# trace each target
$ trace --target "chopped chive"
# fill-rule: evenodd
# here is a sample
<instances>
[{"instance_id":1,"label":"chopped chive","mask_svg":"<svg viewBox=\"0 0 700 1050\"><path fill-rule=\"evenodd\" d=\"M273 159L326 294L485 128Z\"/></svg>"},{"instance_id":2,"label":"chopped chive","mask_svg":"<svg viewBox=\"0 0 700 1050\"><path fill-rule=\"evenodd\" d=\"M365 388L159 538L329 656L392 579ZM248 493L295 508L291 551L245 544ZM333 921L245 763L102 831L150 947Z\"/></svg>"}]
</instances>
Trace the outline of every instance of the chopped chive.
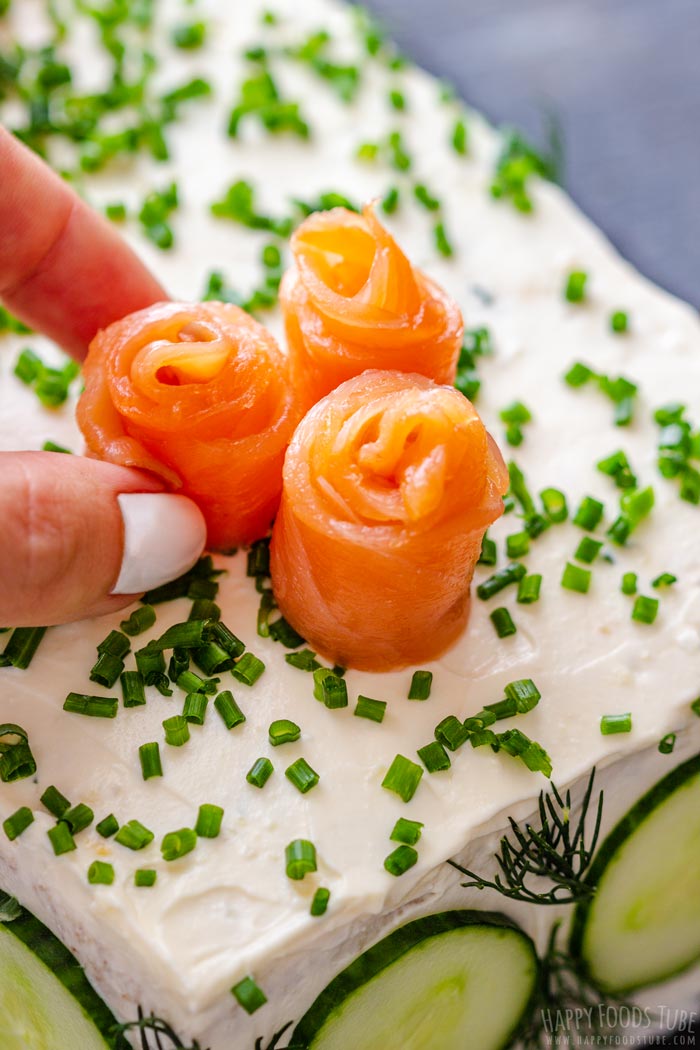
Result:
<instances>
[{"instance_id":1,"label":"chopped chive","mask_svg":"<svg viewBox=\"0 0 700 1050\"><path fill-rule=\"evenodd\" d=\"M270 573L270 554L269 549L270 543L269 539L263 539L253 544L249 550L247 556L247 565L246 572L247 576L252 578L259 576L269 577Z\"/></svg>"},{"instance_id":2,"label":"chopped chive","mask_svg":"<svg viewBox=\"0 0 700 1050\"><path fill-rule=\"evenodd\" d=\"M150 684L150 680L156 675L163 674L166 668L165 659L163 654L160 650L152 648L152 642L145 647L136 651L134 655L138 671L143 675L146 684Z\"/></svg>"},{"instance_id":3,"label":"chopped chive","mask_svg":"<svg viewBox=\"0 0 700 1050\"><path fill-rule=\"evenodd\" d=\"M5 834L10 841L15 841L34 821L34 815L29 807L23 806L18 809L3 821L3 827Z\"/></svg>"},{"instance_id":4,"label":"chopped chive","mask_svg":"<svg viewBox=\"0 0 700 1050\"><path fill-rule=\"evenodd\" d=\"M387 872L394 876L398 877L402 875L417 863L418 857L417 851L411 846L407 844L402 844L386 857L384 861L384 867Z\"/></svg>"},{"instance_id":5,"label":"chopped chive","mask_svg":"<svg viewBox=\"0 0 700 1050\"><path fill-rule=\"evenodd\" d=\"M188 694L195 692L201 692L210 695L216 692L216 687L219 679L204 680L194 672L187 670L182 673L177 679L176 684L180 689Z\"/></svg>"},{"instance_id":6,"label":"chopped chive","mask_svg":"<svg viewBox=\"0 0 700 1050\"><path fill-rule=\"evenodd\" d=\"M182 828L176 831L170 832L165 834L161 843L161 852L163 859L167 862L171 862L179 859L192 851L196 847L197 841L197 835L195 831L189 828Z\"/></svg>"},{"instance_id":7,"label":"chopped chive","mask_svg":"<svg viewBox=\"0 0 700 1050\"><path fill-rule=\"evenodd\" d=\"M246 718L234 699L233 694L228 690L224 690L217 695L214 701L214 705L228 730L232 729L246 721Z\"/></svg>"},{"instance_id":8,"label":"chopped chive","mask_svg":"<svg viewBox=\"0 0 700 1050\"><path fill-rule=\"evenodd\" d=\"M623 493L620 500L621 508L623 513L630 523L633 529L649 515L655 504L655 495L652 486L643 489L636 489Z\"/></svg>"},{"instance_id":9,"label":"chopped chive","mask_svg":"<svg viewBox=\"0 0 700 1050\"><path fill-rule=\"evenodd\" d=\"M656 589L665 588L672 585L677 582L677 577L673 574L666 572L656 577L652 582L652 586Z\"/></svg>"},{"instance_id":10,"label":"chopped chive","mask_svg":"<svg viewBox=\"0 0 700 1050\"><path fill-rule=\"evenodd\" d=\"M385 214L392 214L396 211L399 204L400 196L399 190L396 186L392 186L387 191L381 202L381 208Z\"/></svg>"},{"instance_id":11,"label":"chopped chive","mask_svg":"<svg viewBox=\"0 0 700 1050\"><path fill-rule=\"evenodd\" d=\"M260 659L250 652L245 652L232 669L231 673L236 679L249 686L253 686L265 670L265 664Z\"/></svg>"},{"instance_id":12,"label":"chopped chive","mask_svg":"<svg viewBox=\"0 0 700 1050\"><path fill-rule=\"evenodd\" d=\"M392 131L388 137L387 142L390 153L390 162L395 169L401 171L409 171L412 165L412 159L406 149L400 131Z\"/></svg>"},{"instance_id":13,"label":"chopped chive","mask_svg":"<svg viewBox=\"0 0 700 1050\"><path fill-rule=\"evenodd\" d=\"M604 513L604 505L599 501L586 495L581 502L573 519L573 523L588 531L593 531L601 521Z\"/></svg>"},{"instance_id":14,"label":"chopped chive","mask_svg":"<svg viewBox=\"0 0 700 1050\"><path fill-rule=\"evenodd\" d=\"M650 625L654 623L658 613L659 604L659 600L655 598L639 595L635 600L631 616L634 621Z\"/></svg>"},{"instance_id":15,"label":"chopped chive","mask_svg":"<svg viewBox=\"0 0 700 1050\"><path fill-rule=\"evenodd\" d=\"M60 819L67 825L73 835L77 835L92 824L94 817L94 812L90 807L83 803L78 803L65 812Z\"/></svg>"},{"instance_id":16,"label":"chopped chive","mask_svg":"<svg viewBox=\"0 0 700 1050\"><path fill-rule=\"evenodd\" d=\"M486 580L479 584L476 590L477 596L482 600L487 600L511 584L518 583L526 574L526 568L522 563L516 562L511 562L504 568L499 570Z\"/></svg>"},{"instance_id":17,"label":"chopped chive","mask_svg":"<svg viewBox=\"0 0 700 1050\"><path fill-rule=\"evenodd\" d=\"M567 561L561 580L561 586L566 589L583 594L587 593L590 587L592 574L590 570L584 569Z\"/></svg>"},{"instance_id":18,"label":"chopped chive","mask_svg":"<svg viewBox=\"0 0 700 1050\"><path fill-rule=\"evenodd\" d=\"M134 884L138 887L151 887L156 884L157 876L157 872L153 869L137 869L134 873Z\"/></svg>"},{"instance_id":19,"label":"chopped chive","mask_svg":"<svg viewBox=\"0 0 700 1050\"><path fill-rule=\"evenodd\" d=\"M502 422L509 424L526 424L532 420L532 414L525 404L516 400L511 403L499 412L499 416Z\"/></svg>"},{"instance_id":20,"label":"chopped chive","mask_svg":"<svg viewBox=\"0 0 700 1050\"><path fill-rule=\"evenodd\" d=\"M100 836L104 838L109 838L116 834L119 830L119 824L114 814L110 814L95 825L95 829Z\"/></svg>"},{"instance_id":21,"label":"chopped chive","mask_svg":"<svg viewBox=\"0 0 700 1050\"><path fill-rule=\"evenodd\" d=\"M204 725L209 699L206 694L199 692L187 693L183 707L182 716L188 722L200 726Z\"/></svg>"},{"instance_id":22,"label":"chopped chive","mask_svg":"<svg viewBox=\"0 0 700 1050\"><path fill-rule=\"evenodd\" d=\"M303 795L317 785L320 779L319 774L315 772L304 758L300 757L285 770L285 775Z\"/></svg>"},{"instance_id":23,"label":"chopped chive","mask_svg":"<svg viewBox=\"0 0 700 1050\"><path fill-rule=\"evenodd\" d=\"M122 660L131 651L131 644L129 638L119 631L113 630L97 646L97 650L98 654L108 654Z\"/></svg>"},{"instance_id":24,"label":"chopped chive","mask_svg":"<svg viewBox=\"0 0 700 1050\"><path fill-rule=\"evenodd\" d=\"M77 848L72 834L67 824L60 822L48 830L47 834L56 857L75 850Z\"/></svg>"},{"instance_id":25,"label":"chopped chive","mask_svg":"<svg viewBox=\"0 0 700 1050\"><path fill-rule=\"evenodd\" d=\"M71 450L50 440L46 440L42 446L42 450L44 451L63 454L73 454Z\"/></svg>"},{"instance_id":26,"label":"chopped chive","mask_svg":"<svg viewBox=\"0 0 700 1050\"><path fill-rule=\"evenodd\" d=\"M451 140L452 146L455 152L460 155L466 155L468 148L468 135L466 123L463 119L458 119L455 123L452 131Z\"/></svg>"},{"instance_id":27,"label":"chopped chive","mask_svg":"<svg viewBox=\"0 0 700 1050\"><path fill-rule=\"evenodd\" d=\"M90 885L113 885L115 874L112 864L103 861L95 860L90 866L87 873L87 880Z\"/></svg>"},{"instance_id":28,"label":"chopped chive","mask_svg":"<svg viewBox=\"0 0 700 1050\"><path fill-rule=\"evenodd\" d=\"M438 222L434 227L434 236L436 249L442 256L448 258L452 257L454 253L454 249L448 237L444 222Z\"/></svg>"},{"instance_id":29,"label":"chopped chive","mask_svg":"<svg viewBox=\"0 0 700 1050\"><path fill-rule=\"evenodd\" d=\"M565 287L564 294L566 300L572 303L578 303L583 301L585 297L585 291L587 280L587 274L582 271L573 271L568 274Z\"/></svg>"},{"instance_id":30,"label":"chopped chive","mask_svg":"<svg viewBox=\"0 0 700 1050\"><path fill-rule=\"evenodd\" d=\"M321 917L327 910L331 894L329 889L320 886L315 892L310 908L310 914L314 917Z\"/></svg>"},{"instance_id":31,"label":"chopped chive","mask_svg":"<svg viewBox=\"0 0 700 1050\"><path fill-rule=\"evenodd\" d=\"M408 700L417 700L422 701L430 698L433 677L433 673L427 670L419 669L413 673L408 695Z\"/></svg>"},{"instance_id":32,"label":"chopped chive","mask_svg":"<svg viewBox=\"0 0 700 1050\"><path fill-rule=\"evenodd\" d=\"M520 679L507 684L504 690L506 698L511 699L515 701L518 713L526 713L533 709L538 703L541 698L541 694L532 679Z\"/></svg>"},{"instance_id":33,"label":"chopped chive","mask_svg":"<svg viewBox=\"0 0 700 1050\"><path fill-rule=\"evenodd\" d=\"M199 808L197 821L195 826L195 830L198 837L215 838L219 836L221 828L224 812L223 808L212 804L202 804Z\"/></svg>"},{"instance_id":34,"label":"chopped chive","mask_svg":"<svg viewBox=\"0 0 700 1050\"><path fill-rule=\"evenodd\" d=\"M415 184L413 190L415 199L426 209L430 211L437 211L440 207L440 200L431 194L426 185L422 184Z\"/></svg>"},{"instance_id":35,"label":"chopped chive","mask_svg":"<svg viewBox=\"0 0 700 1050\"><path fill-rule=\"evenodd\" d=\"M178 747L182 746L190 740L190 733L188 720L182 715L175 715L164 720L162 724L165 734L165 741L168 745Z\"/></svg>"},{"instance_id":36,"label":"chopped chive","mask_svg":"<svg viewBox=\"0 0 700 1050\"><path fill-rule=\"evenodd\" d=\"M250 1015L254 1013L267 1002L267 998L262 990L257 984L252 976L248 976L232 987L231 992L243 1009Z\"/></svg>"},{"instance_id":37,"label":"chopped chive","mask_svg":"<svg viewBox=\"0 0 700 1050\"><path fill-rule=\"evenodd\" d=\"M166 673L155 673L148 676L146 680L146 684L155 688L165 697L170 697L173 695L173 691L170 687L170 682Z\"/></svg>"},{"instance_id":38,"label":"chopped chive","mask_svg":"<svg viewBox=\"0 0 700 1050\"><path fill-rule=\"evenodd\" d=\"M309 649L304 649L300 651L287 653L285 656L285 661L292 666L303 671L310 672L321 668L321 665L316 658L316 654Z\"/></svg>"},{"instance_id":39,"label":"chopped chive","mask_svg":"<svg viewBox=\"0 0 700 1050\"><path fill-rule=\"evenodd\" d=\"M540 492L540 497L546 514L550 521L554 523L560 523L566 520L568 516L568 510L567 501L564 493L557 489L549 487Z\"/></svg>"},{"instance_id":40,"label":"chopped chive","mask_svg":"<svg viewBox=\"0 0 700 1050\"><path fill-rule=\"evenodd\" d=\"M524 733L517 729L510 729L497 735L496 750L504 750L509 754L519 759L533 772L540 772L549 778L552 771L552 764L549 756L542 746L535 741L530 740Z\"/></svg>"},{"instance_id":41,"label":"chopped chive","mask_svg":"<svg viewBox=\"0 0 700 1050\"><path fill-rule=\"evenodd\" d=\"M530 537L526 531L521 532L509 535L506 539L506 552L508 557L512 559L523 557L529 552L530 544Z\"/></svg>"},{"instance_id":42,"label":"chopped chive","mask_svg":"<svg viewBox=\"0 0 700 1050\"><path fill-rule=\"evenodd\" d=\"M440 742L436 740L418 749L417 753L429 774L446 770L450 768L451 764L450 758Z\"/></svg>"},{"instance_id":43,"label":"chopped chive","mask_svg":"<svg viewBox=\"0 0 700 1050\"><path fill-rule=\"evenodd\" d=\"M277 746L299 740L301 733L300 727L292 721L287 719L280 719L274 721L270 724L268 733L269 741L272 746Z\"/></svg>"},{"instance_id":44,"label":"chopped chive","mask_svg":"<svg viewBox=\"0 0 700 1050\"><path fill-rule=\"evenodd\" d=\"M195 649L191 651L192 660L201 671L208 676L223 672L232 668L233 662L228 653L220 646L213 641L200 648Z\"/></svg>"},{"instance_id":45,"label":"chopped chive","mask_svg":"<svg viewBox=\"0 0 700 1050\"><path fill-rule=\"evenodd\" d=\"M163 771L158 742L149 742L139 746L139 756L142 772L143 779L147 780L154 777L159 777L163 776Z\"/></svg>"},{"instance_id":46,"label":"chopped chive","mask_svg":"<svg viewBox=\"0 0 700 1050\"><path fill-rule=\"evenodd\" d=\"M148 644L155 650L165 650L180 647L188 649L199 648L206 642L207 622L202 620L197 621L192 620L176 624L167 629L161 637Z\"/></svg>"},{"instance_id":47,"label":"chopped chive","mask_svg":"<svg viewBox=\"0 0 700 1050\"><path fill-rule=\"evenodd\" d=\"M245 651L245 645L223 622L210 623L209 630L213 641L214 641L223 648L232 659L237 659Z\"/></svg>"},{"instance_id":48,"label":"chopped chive","mask_svg":"<svg viewBox=\"0 0 700 1050\"><path fill-rule=\"evenodd\" d=\"M610 327L613 332L617 334L621 334L627 332L628 328L628 316L626 312L622 311L614 311L610 317Z\"/></svg>"},{"instance_id":49,"label":"chopped chive","mask_svg":"<svg viewBox=\"0 0 700 1050\"><path fill-rule=\"evenodd\" d=\"M289 843L285 851L286 873L289 878L295 880L302 880L308 874L317 871L317 860L315 846L309 840L297 839Z\"/></svg>"},{"instance_id":50,"label":"chopped chive","mask_svg":"<svg viewBox=\"0 0 700 1050\"><path fill-rule=\"evenodd\" d=\"M494 715L495 720L500 720L513 717L518 713L518 709L516 701L514 697L509 697L491 704L485 704L485 711L489 712Z\"/></svg>"},{"instance_id":51,"label":"chopped chive","mask_svg":"<svg viewBox=\"0 0 700 1050\"><path fill-rule=\"evenodd\" d=\"M19 627L14 629L6 645L2 655L5 663L19 669L25 670L29 667L46 632L47 627Z\"/></svg>"},{"instance_id":52,"label":"chopped chive","mask_svg":"<svg viewBox=\"0 0 700 1050\"><path fill-rule=\"evenodd\" d=\"M692 702L690 706L693 713L700 717L700 697Z\"/></svg>"},{"instance_id":53,"label":"chopped chive","mask_svg":"<svg viewBox=\"0 0 700 1050\"><path fill-rule=\"evenodd\" d=\"M630 572L623 574L621 586L622 593L626 595L634 595L637 590L638 581L637 574Z\"/></svg>"},{"instance_id":54,"label":"chopped chive","mask_svg":"<svg viewBox=\"0 0 700 1050\"><path fill-rule=\"evenodd\" d=\"M542 574L531 574L525 576L520 580L518 585L517 602L521 604L531 604L539 600L542 581Z\"/></svg>"},{"instance_id":55,"label":"chopped chive","mask_svg":"<svg viewBox=\"0 0 700 1050\"><path fill-rule=\"evenodd\" d=\"M658 747L659 752L663 754L669 754L673 752L676 741L676 734L672 732L665 735L660 741Z\"/></svg>"},{"instance_id":56,"label":"chopped chive","mask_svg":"<svg viewBox=\"0 0 700 1050\"><path fill-rule=\"evenodd\" d=\"M595 373L586 365L580 362L575 362L564 376L564 381L573 388L578 388L588 383L594 377Z\"/></svg>"},{"instance_id":57,"label":"chopped chive","mask_svg":"<svg viewBox=\"0 0 700 1050\"><path fill-rule=\"evenodd\" d=\"M134 851L138 851L144 848L154 840L154 834L137 820L133 819L121 826L115 837L115 841L121 845Z\"/></svg>"},{"instance_id":58,"label":"chopped chive","mask_svg":"<svg viewBox=\"0 0 700 1050\"><path fill-rule=\"evenodd\" d=\"M325 706L329 709L340 709L348 706L347 684L344 679L329 671L323 675L319 675L318 672L314 672L314 676L315 680L320 687L321 698Z\"/></svg>"},{"instance_id":59,"label":"chopped chive","mask_svg":"<svg viewBox=\"0 0 700 1050\"><path fill-rule=\"evenodd\" d=\"M55 786L51 785L41 795L40 800L44 807L54 816L59 819L63 816L66 811L70 809L71 803Z\"/></svg>"},{"instance_id":60,"label":"chopped chive","mask_svg":"<svg viewBox=\"0 0 700 1050\"><path fill-rule=\"evenodd\" d=\"M464 722L464 729L470 735L494 724L498 717L494 711L483 709L473 716L468 717ZM513 713L517 712L517 704L516 709ZM512 701L507 702L512 705Z\"/></svg>"},{"instance_id":61,"label":"chopped chive","mask_svg":"<svg viewBox=\"0 0 700 1050\"><path fill-rule=\"evenodd\" d=\"M480 555L478 560L478 564L493 566L497 564L497 545L495 541L489 538L485 533L482 542Z\"/></svg>"},{"instance_id":62,"label":"chopped chive","mask_svg":"<svg viewBox=\"0 0 700 1050\"><path fill-rule=\"evenodd\" d=\"M597 468L600 472L613 479L617 487L622 489L635 488L637 484L637 479L632 470L628 459L624 451L620 450L602 459L596 464Z\"/></svg>"},{"instance_id":63,"label":"chopped chive","mask_svg":"<svg viewBox=\"0 0 700 1050\"><path fill-rule=\"evenodd\" d=\"M465 743L468 738L469 734L463 723L455 715L448 715L438 723L434 731L436 740L450 751L454 752Z\"/></svg>"},{"instance_id":64,"label":"chopped chive","mask_svg":"<svg viewBox=\"0 0 700 1050\"><path fill-rule=\"evenodd\" d=\"M413 847L420 839L424 824L420 822L406 819L407 818L399 818L396 823L390 835L390 839Z\"/></svg>"},{"instance_id":65,"label":"chopped chive","mask_svg":"<svg viewBox=\"0 0 700 1050\"><path fill-rule=\"evenodd\" d=\"M608 735L631 732L632 726L632 717L630 712L625 714L605 715L601 717L600 728L602 735Z\"/></svg>"},{"instance_id":66,"label":"chopped chive","mask_svg":"<svg viewBox=\"0 0 700 1050\"><path fill-rule=\"evenodd\" d=\"M112 688L124 670L124 663L122 659L105 652L100 654L97 661L91 669L89 679L106 688Z\"/></svg>"},{"instance_id":67,"label":"chopped chive","mask_svg":"<svg viewBox=\"0 0 700 1050\"><path fill-rule=\"evenodd\" d=\"M397 89L391 89L389 92L389 103L393 109L401 112L406 110L406 99L404 93Z\"/></svg>"},{"instance_id":68,"label":"chopped chive","mask_svg":"<svg viewBox=\"0 0 700 1050\"><path fill-rule=\"evenodd\" d=\"M113 202L105 205L105 215L111 222L124 222L127 217L127 210L126 205L122 202Z\"/></svg>"},{"instance_id":69,"label":"chopped chive","mask_svg":"<svg viewBox=\"0 0 700 1050\"><path fill-rule=\"evenodd\" d=\"M118 712L119 703L117 698L87 695L70 692L63 703L63 711L94 717L115 718Z\"/></svg>"},{"instance_id":70,"label":"chopped chive","mask_svg":"<svg viewBox=\"0 0 700 1050\"><path fill-rule=\"evenodd\" d=\"M188 671L190 663L189 651L178 647L173 650L168 667L168 676L171 682L177 682L181 675Z\"/></svg>"},{"instance_id":71,"label":"chopped chive","mask_svg":"<svg viewBox=\"0 0 700 1050\"><path fill-rule=\"evenodd\" d=\"M591 564L595 561L603 546L603 542L596 540L589 536L584 536L581 540L574 555L577 560L587 564Z\"/></svg>"},{"instance_id":72,"label":"chopped chive","mask_svg":"<svg viewBox=\"0 0 700 1050\"><path fill-rule=\"evenodd\" d=\"M212 627L211 621L217 622L221 619L222 612L220 607L216 602L209 598L205 597L199 597L193 600L192 606L188 617L188 621L192 621L205 620L210 622L210 631ZM180 647L176 647L183 651L188 651Z\"/></svg>"},{"instance_id":73,"label":"chopped chive","mask_svg":"<svg viewBox=\"0 0 700 1050\"><path fill-rule=\"evenodd\" d=\"M272 774L274 770L272 763L267 757L260 757L255 762L246 775L247 782L256 787L262 789Z\"/></svg>"},{"instance_id":74,"label":"chopped chive","mask_svg":"<svg viewBox=\"0 0 700 1050\"><path fill-rule=\"evenodd\" d=\"M269 624L269 635L274 641L278 642L288 649L296 649L303 645L305 640L288 622L284 617L280 617Z\"/></svg>"},{"instance_id":75,"label":"chopped chive","mask_svg":"<svg viewBox=\"0 0 700 1050\"><path fill-rule=\"evenodd\" d=\"M396 793L407 803L413 798L423 775L423 769L418 765L401 754L397 754L393 760L383 779L381 786Z\"/></svg>"},{"instance_id":76,"label":"chopped chive","mask_svg":"<svg viewBox=\"0 0 700 1050\"><path fill-rule=\"evenodd\" d=\"M357 704L354 711L355 716L371 720L377 723L381 723L385 716L387 706L387 702L378 700L361 695L358 697Z\"/></svg>"},{"instance_id":77,"label":"chopped chive","mask_svg":"<svg viewBox=\"0 0 700 1050\"><path fill-rule=\"evenodd\" d=\"M606 530L606 534L612 541L621 546L625 544L632 530L631 522L624 515L620 515L615 520L610 527Z\"/></svg>"},{"instance_id":78,"label":"chopped chive","mask_svg":"<svg viewBox=\"0 0 700 1050\"><path fill-rule=\"evenodd\" d=\"M378 156L380 147L379 143L366 141L359 144L355 152L355 155L358 160L365 161L374 161Z\"/></svg>"},{"instance_id":79,"label":"chopped chive","mask_svg":"<svg viewBox=\"0 0 700 1050\"><path fill-rule=\"evenodd\" d=\"M508 609L503 606L494 610L490 614L490 618L497 633L498 637L502 639L517 633L517 628Z\"/></svg>"},{"instance_id":80,"label":"chopped chive","mask_svg":"<svg viewBox=\"0 0 700 1050\"><path fill-rule=\"evenodd\" d=\"M128 619L121 621L120 626L122 632L131 637L139 635L150 628L156 621L156 613L154 607L148 604L140 606L131 613Z\"/></svg>"},{"instance_id":81,"label":"chopped chive","mask_svg":"<svg viewBox=\"0 0 700 1050\"><path fill-rule=\"evenodd\" d=\"M140 671L124 671L120 677L123 699L123 707L128 708L139 706L146 704L145 687L144 678Z\"/></svg>"},{"instance_id":82,"label":"chopped chive","mask_svg":"<svg viewBox=\"0 0 700 1050\"><path fill-rule=\"evenodd\" d=\"M178 25L173 28L171 34L173 44L180 49L195 49L201 47L204 43L207 31L206 23L202 21L199 21L190 23Z\"/></svg>"}]
</instances>

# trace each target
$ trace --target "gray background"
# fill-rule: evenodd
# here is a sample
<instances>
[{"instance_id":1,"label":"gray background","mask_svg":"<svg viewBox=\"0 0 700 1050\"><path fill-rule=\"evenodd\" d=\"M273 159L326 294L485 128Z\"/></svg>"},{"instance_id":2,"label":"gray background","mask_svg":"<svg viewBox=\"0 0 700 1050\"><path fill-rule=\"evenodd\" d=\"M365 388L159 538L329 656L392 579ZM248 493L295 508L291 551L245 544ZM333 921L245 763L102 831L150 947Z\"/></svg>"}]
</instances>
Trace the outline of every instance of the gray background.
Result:
<instances>
[{"instance_id":1,"label":"gray background","mask_svg":"<svg viewBox=\"0 0 700 1050\"><path fill-rule=\"evenodd\" d=\"M513 122L538 142L544 141L543 112L555 112L565 136L565 187L583 209L642 272L700 308L700 0L367 0L368 6L383 18L396 42L420 65L454 82L460 94L496 123Z\"/></svg>"},{"instance_id":2,"label":"gray background","mask_svg":"<svg viewBox=\"0 0 700 1050\"><path fill-rule=\"evenodd\" d=\"M545 132L543 113L554 112L563 130L565 142L564 185L577 202L636 266L657 282L700 308L700 0L366 0L368 6L383 18L393 38L407 54L428 70L453 82L462 96L496 123L514 123L541 143ZM687 1037L664 1041L663 1046L689 1046Z\"/></svg>"}]
</instances>

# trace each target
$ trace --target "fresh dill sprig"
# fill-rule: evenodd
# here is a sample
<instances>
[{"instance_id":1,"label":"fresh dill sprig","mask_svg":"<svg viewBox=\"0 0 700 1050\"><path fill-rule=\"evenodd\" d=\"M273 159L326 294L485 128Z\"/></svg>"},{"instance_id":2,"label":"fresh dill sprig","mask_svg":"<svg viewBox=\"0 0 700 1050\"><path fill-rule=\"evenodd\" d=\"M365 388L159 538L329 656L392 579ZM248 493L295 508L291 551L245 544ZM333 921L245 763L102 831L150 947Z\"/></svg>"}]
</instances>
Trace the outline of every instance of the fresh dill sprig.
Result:
<instances>
[{"instance_id":1,"label":"fresh dill sprig","mask_svg":"<svg viewBox=\"0 0 700 1050\"><path fill-rule=\"evenodd\" d=\"M132 1030L138 1030L141 1038L141 1050L205 1050L196 1040L190 1047L186 1047L182 1040L168 1023L152 1014L146 1016L141 1007L138 1008L138 1020L117 1025L113 1030L115 1035L123 1035ZM167 1044L163 1042L163 1037L168 1040Z\"/></svg>"},{"instance_id":2,"label":"fresh dill sprig","mask_svg":"<svg viewBox=\"0 0 700 1050\"><path fill-rule=\"evenodd\" d=\"M523 827L511 817L509 821L515 842L506 835L502 837L499 849L495 855L500 871L492 880L479 875L450 860L451 865L472 881L461 884L466 888L491 888L511 899L545 905L573 904L592 895L593 887L587 883L584 877L593 856L600 832L603 804L603 791L599 793L593 833L588 843L586 839L586 821L592 795L595 772L593 768L582 802L580 817L575 825L570 821L571 795L569 790L563 798L553 783L548 793L541 792L539 799L539 827L528 824ZM539 890L530 886L530 880L542 878L551 884L548 889Z\"/></svg>"}]
</instances>

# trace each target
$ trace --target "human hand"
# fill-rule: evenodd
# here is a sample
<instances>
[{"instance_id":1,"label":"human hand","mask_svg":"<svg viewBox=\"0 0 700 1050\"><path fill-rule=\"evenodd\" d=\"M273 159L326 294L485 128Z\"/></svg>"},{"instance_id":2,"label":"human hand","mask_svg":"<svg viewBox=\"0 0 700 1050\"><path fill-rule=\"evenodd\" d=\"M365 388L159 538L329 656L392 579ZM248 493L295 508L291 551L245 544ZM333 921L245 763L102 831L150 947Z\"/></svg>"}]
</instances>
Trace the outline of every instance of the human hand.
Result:
<instances>
[{"instance_id":1,"label":"human hand","mask_svg":"<svg viewBox=\"0 0 700 1050\"><path fill-rule=\"evenodd\" d=\"M200 511L188 498L163 493L161 483L146 474L90 459L43 452L0 452L0 519L4 526L0 551L0 626L48 625L103 614L127 606L137 594L177 576L191 566L203 550L207 531ZM107 221L94 212L36 156L0 126L0 299L14 315L51 338L80 361L96 331L127 314L168 297L158 283Z\"/></svg>"}]
</instances>

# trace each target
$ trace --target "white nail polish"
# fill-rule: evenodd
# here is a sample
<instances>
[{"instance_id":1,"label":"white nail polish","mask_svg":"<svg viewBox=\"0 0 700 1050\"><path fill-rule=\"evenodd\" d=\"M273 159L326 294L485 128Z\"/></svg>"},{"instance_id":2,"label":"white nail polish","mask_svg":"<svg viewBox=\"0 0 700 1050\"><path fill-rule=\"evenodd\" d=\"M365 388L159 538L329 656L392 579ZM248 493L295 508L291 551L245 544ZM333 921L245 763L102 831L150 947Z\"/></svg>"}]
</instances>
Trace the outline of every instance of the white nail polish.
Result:
<instances>
[{"instance_id":1,"label":"white nail polish","mask_svg":"<svg viewBox=\"0 0 700 1050\"><path fill-rule=\"evenodd\" d=\"M206 541L206 525L200 509L188 498L178 495L159 493L128 493L117 496L124 524L124 552L119 576L112 592L116 595L140 593L168 582L190 569L204 549Z\"/></svg>"}]
</instances>

